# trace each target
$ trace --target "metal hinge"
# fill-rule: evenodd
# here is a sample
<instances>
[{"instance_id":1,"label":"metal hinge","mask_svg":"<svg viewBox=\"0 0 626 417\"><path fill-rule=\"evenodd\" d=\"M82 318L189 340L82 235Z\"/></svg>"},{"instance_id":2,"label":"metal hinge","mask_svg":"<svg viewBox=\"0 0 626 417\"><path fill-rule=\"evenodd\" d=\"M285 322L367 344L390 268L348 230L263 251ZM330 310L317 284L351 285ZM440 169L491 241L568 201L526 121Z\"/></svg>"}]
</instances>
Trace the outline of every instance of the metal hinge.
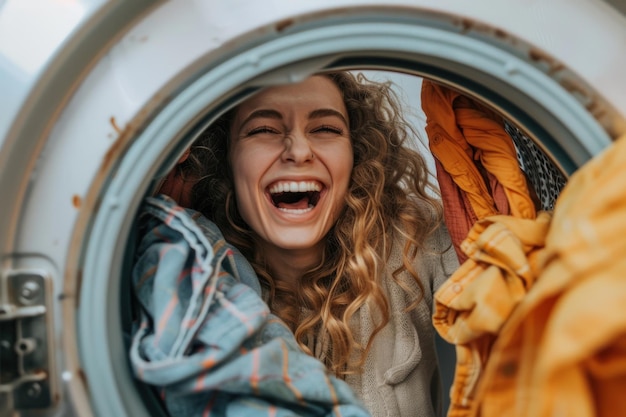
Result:
<instances>
[{"instance_id":1,"label":"metal hinge","mask_svg":"<svg viewBox=\"0 0 626 417\"><path fill-rule=\"evenodd\" d=\"M49 407L52 403L50 385L49 346L47 325L49 309L46 303L46 283L49 278L40 271L11 271L1 275L0 300L0 414L6 412Z\"/></svg>"}]
</instances>

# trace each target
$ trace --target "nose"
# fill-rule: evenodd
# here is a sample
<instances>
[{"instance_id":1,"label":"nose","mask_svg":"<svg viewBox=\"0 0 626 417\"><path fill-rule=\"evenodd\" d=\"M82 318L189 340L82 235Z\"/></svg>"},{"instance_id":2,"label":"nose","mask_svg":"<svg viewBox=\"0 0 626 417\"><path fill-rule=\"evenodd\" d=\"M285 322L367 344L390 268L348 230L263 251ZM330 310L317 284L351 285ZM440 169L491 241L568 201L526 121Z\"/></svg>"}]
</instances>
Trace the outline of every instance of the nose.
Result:
<instances>
[{"instance_id":1,"label":"nose","mask_svg":"<svg viewBox=\"0 0 626 417\"><path fill-rule=\"evenodd\" d=\"M283 162L294 162L298 164L310 161L314 158L314 154L313 149L309 140L303 133L294 133L285 137L284 144L285 148L282 156Z\"/></svg>"}]
</instances>

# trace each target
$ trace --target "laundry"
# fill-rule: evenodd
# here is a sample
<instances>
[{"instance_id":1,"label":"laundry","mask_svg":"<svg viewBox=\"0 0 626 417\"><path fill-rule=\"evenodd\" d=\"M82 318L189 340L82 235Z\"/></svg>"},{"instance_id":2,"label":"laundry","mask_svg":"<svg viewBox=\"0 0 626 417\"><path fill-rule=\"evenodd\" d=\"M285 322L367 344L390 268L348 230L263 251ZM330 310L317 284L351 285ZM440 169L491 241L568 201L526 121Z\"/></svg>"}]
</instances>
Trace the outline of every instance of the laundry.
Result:
<instances>
[{"instance_id":1,"label":"laundry","mask_svg":"<svg viewBox=\"0 0 626 417\"><path fill-rule=\"evenodd\" d=\"M364 417L369 415L346 383L329 374L322 363L301 351L288 327L272 314L261 298L259 282L251 266L234 247L226 243L216 226L197 212L177 206L173 199L162 196L146 198L138 218L139 240L132 277L136 297L140 307L140 319L133 336L130 355L132 367L137 379L157 388L170 415L187 417L208 415L215 416L345 416Z\"/></svg>"},{"instance_id":2,"label":"laundry","mask_svg":"<svg viewBox=\"0 0 626 417\"><path fill-rule=\"evenodd\" d=\"M429 147L435 159L436 172L442 196L445 221L461 264L467 257L459 247L476 220L498 214L510 214L515 217L529 219L536 217L535 203L523 172L519 166L514 142L506 131L503 119L497 114L486 107L456 91L428 80L423 80L421 101L426 117L426 130L429 141Z\"/></svg>"},{"instance_id":3,"label":"laundry","mask_svg":"<svg viewBox=\"0 0 626 417\"><path fill-rule=\"evenodd\" d=\"M553 211L556 201L567 181L566 177L548 157L545 153L536 143L510 122L505 120L504 125L504 129L511 138L515 146L517 154L517 158L521 168L529 182L529 190L534 191L541 210Z\"/></svg>"},{"instance_id":4,"label":"laundry","mask_svg":"<svg viewBox=\"0 0 626 417\"><path fill-rule=\"evenodd\" d=\"M491 355L491 349L503 325L537 279L538 271L538 256L545 243L545 237L550 224L551 215L547 212L540 212L537 219L523 219L502 215L491 216L477 222L461 246L469 258L436 292L433 322L436 329L445 340L456 345L457 360L453 385L451 389L448 417L467 416L475 403L475 390L483 374L484 367Z\"/></svg>"},{"instance_id":5,"label":"laundry","mask_svg":"<svg viewBox=\"0 0 626 417\"><path fill-rule=\"evenodd\" d=\"M549 220L549 214L543 212L536 222L537 208L541 206L519 165L517 149L502 117L482 104L448 87L425 79L422 84L422 107L425 113L429 148L435 160L436 173L444 210L444 219L458 258L462 266L436 293L433 322L440 335L455 346L456 358L453 383L450 392L449 417L466 415L474 397L476 386L481 376L492 345L501 327L535 280L527 256L541 248Z\"/></svg>"},{"instance_id":6,"label":"laundry","mask_svg":"<svg viewBox=\"0 0 626 417\"><path fill-rule=\"evenodd\" d=\"M506 416L543 417L558 415L573 417L626 416L626 316L623 312L626 304L626 256L626 216L626 200L623 182L626 164L626 135L576 172L571 178L557 201L538 267L540 271L536 282L503 326L494 345L477 393L474 414L484 417Z\"/></svg>"},{"instance_id":7,"label":"laundry","mask_svg":"<svg viewBox=\"0 0 626 417\"><path fill-rule=\"evenodd\" d=\"M494 216L478 221L461 247L470 258L435 294L436 305L433 322L443 338L457 345L458 360L448 417L481 416L545 417L558 415L580 417L626 415L626 321L626 315L620 313L626 304L626 281L623 276L626 266L625 218L626 202L623 191L623 179L626 162L626 135L574 174L557 201L553 215L541 211L535 221L507 216Z\"/></svg>"}]
</instances>

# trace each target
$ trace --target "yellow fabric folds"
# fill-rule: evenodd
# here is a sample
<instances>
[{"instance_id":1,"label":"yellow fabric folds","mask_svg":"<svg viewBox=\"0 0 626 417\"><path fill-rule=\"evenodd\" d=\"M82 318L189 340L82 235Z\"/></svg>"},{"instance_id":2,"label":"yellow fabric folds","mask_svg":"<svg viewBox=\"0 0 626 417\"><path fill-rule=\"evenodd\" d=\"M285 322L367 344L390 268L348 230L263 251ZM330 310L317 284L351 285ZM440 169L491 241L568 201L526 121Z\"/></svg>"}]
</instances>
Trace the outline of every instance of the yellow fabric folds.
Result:
<instances>
[{"instance_id":1,"label":"yellow fabric folds","mask_svg":"<svg viewBox=\"0 0 626 417\"><path fill-rule=\"evenodd\" d=\"M467 416L473 403L476 385L480 379L483 367L489 356L491 347L500 330L514 309L535 281L538 273L538 254L543 247L551 216L548 212L540 212L536 220L515 218L511 216L491 216L476 223L461 246L470 258L442 285L435 295L435 309L432 321L436 329L445 340L456 345L457 361L448 416Z\"/></svg>"},{"instance_id":2,"label":"yellow fabric folds","mask_svg":"<svg viewBox=\"0 0 626 417\"><path fill-rule=\"evenodd\" d=\"M557 201L552 222L541 257L539 279L507 321L494 345L477 394L475 414L486 417L506 415L510 416L545 417L559 415L571 417L610 416L626 416L626 196L624 184L626 176L626 135L603 153L575 173Z\"/></svg>"},{"instance_id":3,"label":"yellow fabric folds","mask_svg":"<svg viewBox=\"0 0 626 417\"><path fill-rule=\"evenodd\" d=\"M458 361L449 416L574 417L605 417L626 415L626 194L623 187L626 174L626 137L622 137L606 151L575 173L559 198L552 219L548 213L540 213L535 221L494 215L477 223L463 245L470 258L435 295L436 304L433 322L443 337L457 345Z\"/></svg>"},{"instance_id":4,"label":"yellow fabric folds","mask_svg":"<svg viewBox=\"0 0 626 417\"><path fill-rule=\"evenodd\" d=\"M558 199L553 215L541 211L536 217L526 184L516 170L515 152L502 137L499 141L499 122L488 111L457 93L427 81L423 87L422 99L428 122L427 129L432 153L467 196L478 220L459 246L469 259L436 293L433 323L443 338L456 345L457 363L448 416L515 417L605 417L626 415L626 135L575 173ZM511 216L498 215L498 206L485 183L485 172L495 175L505 190Z\"/></svg>"},{"instance_id":5,"label":"yellow fabric folds","mask_svg":"<svg viewBox=\"0 0 626 417\"><path fill-rule=\"evenodd\" d=\"M542 248L549 223L550 215L544 212L535 220L537 214L524 174L519 166L513 141L505 131L502 118L491 110L456 91L425 79L422 85L422 106L427 118L426 130L429 140L429 147L436 160L437 174L443 199L445 219L460 260L464 261L461 267L436 293L433 321L436 329L445 340L456 345L457 360L448 416L464 416L469 411L475 391L493 342L501 327L535 280L536 273L534 252Z\"/></svg>"}]
</instances>

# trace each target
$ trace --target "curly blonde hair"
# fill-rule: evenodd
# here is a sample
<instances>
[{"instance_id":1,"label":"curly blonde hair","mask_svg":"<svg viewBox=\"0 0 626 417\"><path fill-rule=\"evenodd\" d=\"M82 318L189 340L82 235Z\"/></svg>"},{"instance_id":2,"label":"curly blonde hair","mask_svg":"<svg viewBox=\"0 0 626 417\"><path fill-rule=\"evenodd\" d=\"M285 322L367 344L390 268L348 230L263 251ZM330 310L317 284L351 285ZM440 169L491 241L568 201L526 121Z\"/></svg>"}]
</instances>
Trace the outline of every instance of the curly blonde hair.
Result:
<instances>
[{"instance_id":1,"label":"curly blonde hair","mask_svg":"<svg viewBox=\"0 0 626 417\"><path fill-rule=\"evenodd\" d=\"M382 284L386 262L396 241L403 242L403 266L392 273L394 281L402 271L409 272L423 292L422 286L412 265L427 238L438 226L442 217L439 201L428 190L434 190L424 158L407 143L410 134L416 134L402 117L398 100L389 83L378 83L367 80L362 74L356 76L349 72L324 73L339 87L348 112L354 159L354 165L343 212L326 237L325 250L320 263L302 276L296 293L273 278L261 253L256 250L256 235L241 218L234 200L232 171L229 165L229 132L234 110L230 110L209 127L193 145L190 156L183 167L199 180L193 190L193 206L217 224L227 240L240 249L256 270L271 310L289 325L302 349L322 360L335 375L341 376L360 371L373 338L390 320L390 306ZM359 345L350 324L358 311L366 302L378 311L380 319L366 346ZM423 296L403 287L414 301L408 309L414 308ZM316 346L322 346L321 351L316 351Z\"/></svg>"}]
</instances>

